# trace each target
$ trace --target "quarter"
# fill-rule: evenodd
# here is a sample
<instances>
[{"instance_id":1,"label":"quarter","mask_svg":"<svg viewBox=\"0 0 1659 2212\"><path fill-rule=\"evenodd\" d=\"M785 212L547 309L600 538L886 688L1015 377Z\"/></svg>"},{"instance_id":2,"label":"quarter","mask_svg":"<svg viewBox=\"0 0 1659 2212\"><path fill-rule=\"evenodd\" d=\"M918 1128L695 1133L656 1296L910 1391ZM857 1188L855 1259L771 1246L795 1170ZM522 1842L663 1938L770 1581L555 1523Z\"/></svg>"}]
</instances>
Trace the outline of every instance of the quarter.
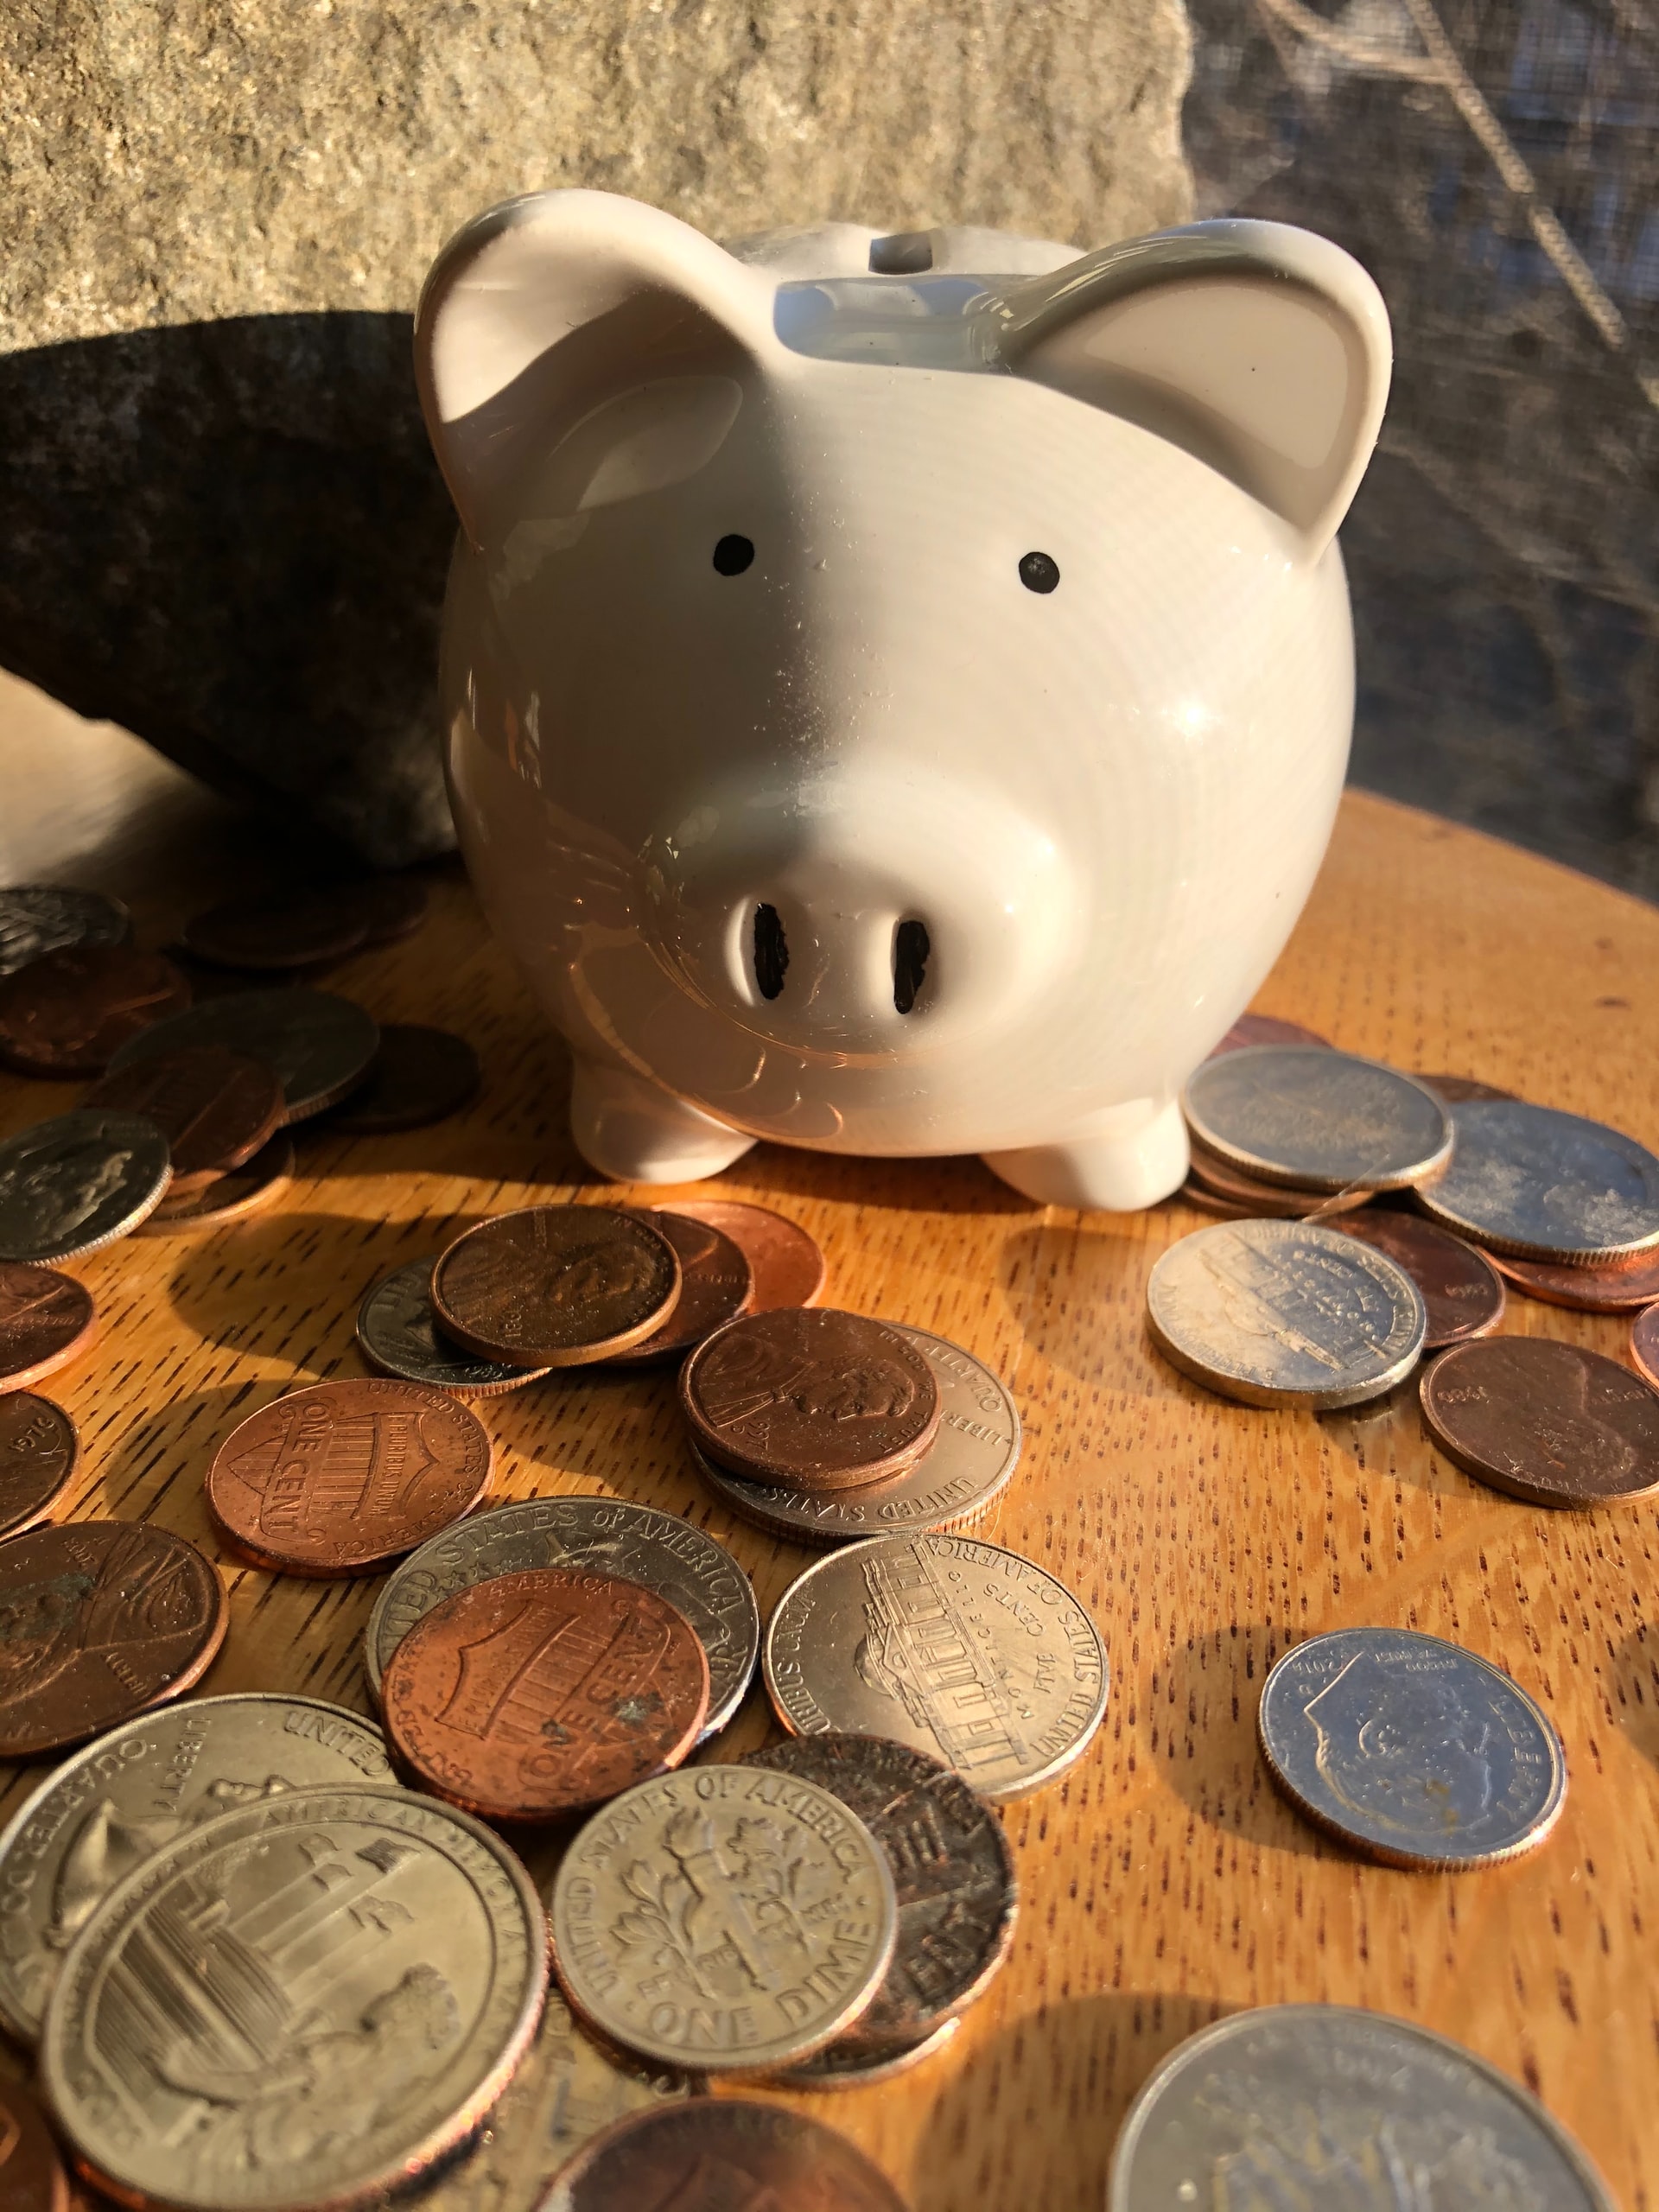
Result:
<instances>
[{"instance_id":1,"label":"quarter","mask_svg":"<svg viewBox=\"0 0 1659 2212\"><path fill-rule=\"evenodd\" d=\"M111 1067L124 1070L137 1060L190 1047L216 1046L265 1061L274 1068L283 1090L289 1124L308 1119L347 1095L368 1073L378 1046L378 1027L360 1007L337 995L303 988L280 988L230 994L207 1000L144 1031L115 1054Z\"/></svg>"},{"instance_id":2,"label":"quarter","mask_svg":"<svg viewBox=\"0 0 1659 2212\"><path fill-rule=\"evenodd\" d=\"M191 994L183 976L165 957L123 945L80 946L52 951L0 980L0 1059L22 1073L56 1077L100 1074L119 1046L152 1023L189 1007Z\"/></svg>"},{"instance_id":3,"label":"quarter","mask_svg":"<svg viewBox=\"0 0 1659 2212\"><path fill-rule=\"evenodd\" d=\"M1357 1237L1393 1259L1414 1282L1423 1300L1427 1315L1426 1349L1432 1350L1491 1332L1503 1318L1506 1301L1502 1277L1483 1253L1420 1217L1393 1210L1373 1209L1340 1224L1342 1233Z\"/></svg>"},{"instance_id":4,"label":"quarter","mask_svg":"<svg viewBox=\"0 0 1659 2212\"><path fill-rule=\"evenodd\" d=\"M100 893L62 886L22 886L0 890L0 976L8 975L60 948L124 944L131 936L131 916L124 903Z\"/></svg>"},{"instance_id":5,"label":"quarter","mask_svg":"<svg viewBox=\"0 0 1659 2212\"><path fill-rule=\"evenodd\" d=\"M76 1461L78 1440L74 1424L67 1413L52 1402L24 1390L0 1395L0 1539L12 1536L41 1521L67 1489Z\"/></svg>"},{"instance_id":6,"label":"quarter","mask_svg":"<svg viewBox=\"0 0 1659 2212\"><path fill-rule=\"evenodd\" d=\"M382 1025L378 1049L365 1081L331 1114L330 1127L351 1134L393 1132L429 1126L459 1110L477 1091L481 1076L476 1054L467 1039L439 1028L408 1025Z\"/></svg>"},{"instance_id":7,"label":"quarter","mask_svg":"<svg viewBox=\"0 0 1659 2212\"><path fill-rule=\"evenodd\" d=\"M539 2212L908 2212L905 2202L882 2172L849 2140L833 2129L778 2106L723 2097L702 2099L625 2120L586 2145L556 2178Z\"/></svg>"},{"instance_id":8,"label":"quarter","mask_svg":"<svg viewBox=\"0 0 1659 2212\"><path fill-rule=\"evenodd\" d=\"M372 1287L360 1306L355 1327L359 1345L371 1365L392 1376L472 1395L497 1395L515 1389L550 1372L545 1368L510 1366L471 1354L442 1337L435 1325L429 1293L435 1257L429 1255L398 1268Z\"/></svg>"},{"instance_id":9,"label":"quarter","mask_svg":"<svg viewBox=\"0 0 1659 2212\"><path fill-rule=\"evenodd\" d=\"M1482 1482L1538 1505L1581 1509L1640 1498L1659 1488L1659 1393L1616 1360L1557 1340L1504 1336L1452 1348L1424 1372L1420 1392L1424 1421L1433 1442L1459 1467Z\"/></svg>"},{"instance_id":10,"label":"quarter","mask_svg":"<svg viewBox=\"0 0 1659 2212\"><path fill-rule=\"evenodd\" d=\"M197 1047L140 1060L105 1077L88 1095L85 1104L142 1115L160 1125L167 1140L173 1172L167 1200L173 1201L205 1190L221 1177L251 1160L273 1136L285 1118L285 1102L276 1072L266 1063L222 1047Z\"/></svg>"},{"instance_id":11,"label":"quarter","mask_svg":"<svg viewBox=\"0 0 1659 2212\"><path fill-rule=\"evenodd\" d=\"M691 1216L658 1206L646 1217L673 1246L681 1266L681 1292L669 1319L630 1350L612 1356L612 1364L629 1365L679 1357L717 1328L750 1309L753 1289L753 1274L743 1251L724 1231Z\"/></svg>"},{"instance_id":12,"label":"quarter","mask_svg":"<svg viewBox=\"0 0 1659 2212\"><path fill-rule=\"evenodd\" d=\"M43 1266L0 1260L0 1392L16 1389L41 1379L77 1356L91 1344L95 1330L95 1313L91 1294L76 1280Z\"/></svg>"},{"instance_id":13,"label":"quarter","mask_svg":"<svg viewBox=\"0 0 1659 2212\"><path fill-rule=\"evenodd\" d=\"M1603 1262L1628 1256L1659 1243L1659 1161L1648 1148L1618 1130L1581 1117L1517 1101L1481 1099L1453 1105L1456 1150L1448 1173L1433 1190L1420 1192L1418 1201L1433 1219L1496 1251L1548 1261Z\"/></svg>"},{"instance_id":14,"label":"quarter","mask_svg":"<svg viewBox=\"0 0 1659 2212\"><path fill-rule=\"evenodd\" d=\"M33 1125L0 1143L0 1258L36 1266L85 1256L136 1229L160 1203L168 1186L170 1169L166 1138L154 1122L137 1115L80 1109Z\"/></svg>"},{"instance_id":15,"label":"quarter","mask_svg":"<svg viewBox=\"0 0 1659 2212\"><path fill-rule=\"evenodd\" d=\"M1449 1113L1431 1091L1391 1067L1325 1047L1265 1046L1226 1053L1203 1062L1186 1085L1182 1104L1194 1136L1209 1152L1263 1180L1327 1192L1390 1189L1415 1185L1434 1175L1450 1156L1452 1139Z\"/></svg>"},{"instance_id":16,"label":"quarter","mask_svg":"<svg viewBox=\"0 0 1659 2212\"><path fill-rule=\"evenodd\" d=\"M513 1364L564 1366L595 1362L643 1341L671 1317L680 1293L681 1268L671 1243L644 1217L613 1207L559 1205L527 1208L488 1220L461 1236L442 1255L434 1270L431 1294L435 1314L445 1333L479 1356Z\"/></svg>"},{"instance_id":17,"label":"quarter","mask_svg":"<svg viewBox=\"0 0 1659 2212\"><path fill-rule=\"evenodd\" d=\"M810 1235L798 1224L770 1209L747 1202L694 1198L676 1199L672 1210L722 1231L735 1243L749 1262L754 1285L750 1312L816 1305L823 1291L826 1272L823 1253Z\"/></svg>"}]
</instances>

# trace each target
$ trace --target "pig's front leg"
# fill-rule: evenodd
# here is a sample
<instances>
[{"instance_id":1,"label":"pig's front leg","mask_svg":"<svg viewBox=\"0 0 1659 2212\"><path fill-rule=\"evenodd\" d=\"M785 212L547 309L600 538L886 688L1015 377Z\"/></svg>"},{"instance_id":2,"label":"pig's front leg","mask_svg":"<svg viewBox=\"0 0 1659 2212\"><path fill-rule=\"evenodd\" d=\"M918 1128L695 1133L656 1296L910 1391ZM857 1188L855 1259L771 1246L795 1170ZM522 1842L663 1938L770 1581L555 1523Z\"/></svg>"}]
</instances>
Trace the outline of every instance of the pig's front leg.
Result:
<instances>
[{"instance_id":1,"label":"pig's front leg","mask_svg":"<svg viewBox=\"0 0 1659 2212\"><path fill-rule=\"evenodd\" d=\"M570 1104L571 1132L582 1157L602 1174L621 1180L669 1184L695 1181L718 1173L749 1150L755 1141L628 1071L576 1057Z\"/></svg>"},{"instance_id":2,"label":"pig's front leg","mask_svg":"<svg viewBox=\"0 0 1659 2212\"><path fill-rule=\"evenodd\" d=\"M1186 1132L1178 1103L1140 1099L1094 1116L1084 1128L1053 1143L982 1155L994 1173L1023 1194L1046 1204L1122 1211L1145 1209L1172 1193L1185 1181L1189 1160Z\"/></svg>"}]
</instances>

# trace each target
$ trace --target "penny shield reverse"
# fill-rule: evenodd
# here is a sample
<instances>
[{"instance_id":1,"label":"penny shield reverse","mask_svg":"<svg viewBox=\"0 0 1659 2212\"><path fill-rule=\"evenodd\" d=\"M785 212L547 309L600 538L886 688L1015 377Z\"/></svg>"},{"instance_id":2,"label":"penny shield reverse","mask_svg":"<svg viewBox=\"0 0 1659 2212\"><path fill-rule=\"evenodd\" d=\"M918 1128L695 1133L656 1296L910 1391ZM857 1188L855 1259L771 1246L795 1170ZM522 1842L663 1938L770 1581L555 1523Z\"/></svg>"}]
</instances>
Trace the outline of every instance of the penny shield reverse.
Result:
<instances>
[{"instance_id":1,"label":"penny shield reverse","mask_svg":"<svg viewBox=\"0 0 1659 2212\"><path fill-rule=\"evenodd\" d=\"M94 1308L91 1294L76 1280L43 1266L0 1260L0 1391L15 1389L39 1380L77 1356L91 1344L94 1330Z\"/></svg>"},{"instance_id":2,"label":"penny shield reverse","mask_svg":"<svg viewBox=\"0 0 1659 2212\"><path fill-rule=\"evenodd\" d=\"M1619 1363L1580 1347L1542 1338L1501 1337L1454 1347L1424 1374L1420 1391L1424 1421L1434 1442L1467 1474L1533 1503L1583 1509L1645 1497L1659 1487L1659 1394Z\"/></svg>"},{"instance_id":3,"label":"penny shield reverse","mask_svg":"<svg viewBox=\"0 0 1659 2212\"><path fill-rule=\"evenodd\" d=\"M68 1486L77 1458L78 1440L74 1424L62 1409L50 1401L25 1390L0 1394L0 1539L14 1535L44 1517Z\"/></svg>"},{"instance_id":4,"label":"penny shield reverse","mask_svg":"<svg viewBox=\"0 0 1659 2212\"><path fill-rule=\"evenodd\" d=\"M903 2200L882 2172L844 2135L816 2121L772 2105L725 2097L699 2100L621 2121L586 2146L559 2176L538 2212L908 2212Z\"/></svg>"}]
</instances>

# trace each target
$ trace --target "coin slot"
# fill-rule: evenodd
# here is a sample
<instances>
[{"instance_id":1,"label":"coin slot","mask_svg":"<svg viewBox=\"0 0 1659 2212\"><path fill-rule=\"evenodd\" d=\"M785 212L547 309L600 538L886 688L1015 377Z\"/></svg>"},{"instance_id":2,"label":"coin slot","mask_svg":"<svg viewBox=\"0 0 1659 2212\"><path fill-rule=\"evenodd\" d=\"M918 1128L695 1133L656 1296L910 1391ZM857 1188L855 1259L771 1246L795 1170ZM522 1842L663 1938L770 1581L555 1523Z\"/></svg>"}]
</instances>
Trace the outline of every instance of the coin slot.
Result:
<instances>
[{"instance_id":1,"label":"coin slot","mask_svg":"<svg viewBox=\"0 0 1659 2212\"><path fill-rule=\"evenodd\" d=\"M868 267L871 273L885 275L913 275L929 272L934 264L931 234L924 232L893 234L871 240L868 251Z\"/></svg>"},{"instance_id":2,"label":"coin slot","mask_svg":"<svg viewBox=\"0 0 1659 2212\"><path fill-rule=\"evenodd\" d=\"M925 982L931 944L925 924L918 918L909 918L898 924L893 938L893 1004L900 1016L912 1014Z\"/></svg>"},{"instance_id":3,"label":"coin slot","mask_svg":"<svg viewBox=\"0 0 1659 2212\"><path fill-rule=\"evenodd\" d=\"M756 985L763 1000L775 1001L781 993L789 961L789 953L782 920L775 906L765 902L759 904L754 912L753 938L753 963Z\"/></svg>"}]
</instances>

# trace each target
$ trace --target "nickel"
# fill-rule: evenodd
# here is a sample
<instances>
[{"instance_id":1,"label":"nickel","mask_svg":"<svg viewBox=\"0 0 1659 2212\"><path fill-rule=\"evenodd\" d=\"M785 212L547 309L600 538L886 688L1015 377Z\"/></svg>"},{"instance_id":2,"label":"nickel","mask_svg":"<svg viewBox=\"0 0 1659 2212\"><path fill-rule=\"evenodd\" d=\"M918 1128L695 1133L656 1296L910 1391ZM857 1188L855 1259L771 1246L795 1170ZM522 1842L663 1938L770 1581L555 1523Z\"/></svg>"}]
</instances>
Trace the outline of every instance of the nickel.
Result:
<instances>
[{"instance_id":1,"label":"nickel","mask_svg":"<svg viewBox=\"0 0 1659 2212\"><path fill-rule=\"evenodd\" d=\"M1452 1107L1458 1147L1446 1174L1434 1189L1420 1192L1419 1202L1433 1217L1493 1251L1549 1261L1604 1262L1628 1256L1659 1243L1659 1159L1637 1141L1599 1122L1518 1101L1474 1100Z\"/></svg>"},{"instance_id":2,"label":"nickel","mask_svg":"<svg viewBox=\"0 0 1659 2212\"><path fill-rule=\"evenodd\" d=\"M1342 1233L1356 1237L1391 1257L1414 1282L1423 1300L1427 1314L1426 1350L1437 1349L1492 1332L1504 1315L1506 1300L1502 1279L1485 1255L1430 1222L1399 1211L1372 1209L1340 1224Z\"/></svg>"},{"instance_id":3,"label":"nickel","mask_svg":"<svg viewBox=\"0 0 1659 2212\"><path fill-rule=\"evenodd\" d=\"M131 935L131 916L123 903L100 893L60 886L22 886L0 890L0 976L6 976L56 950L74 946L109 946L126 944Z\"/></svg>"},{"instance_id":4,"label":"nickel","mask_svg":"<svg viewBox=\"0 0 1659 2212\"><path fill-rule=\"evenodd\" d=\"M38 1381L79 1354L92 1342L96 1316L91 1294L74 1279L41 1266L0 1260L0 1392L13 1390Z\"/></svg>"},{"instance_id":5,"label":"nickel","mask_svg":"<svg viewBox=\"0 0 1659 2212\"><path fill-rule=\"evenodd\" d=\"M35 1124L0 1144L0 1258L37 1266L85 1256L136 1229L160 1203L168 1186L170 1170L166 1139L154 1122L137 1115L82 1109Z\"/></svg>"},{"instance_id":6,"label":"nickel","mask_svg":"<svg viewBox=\"0 0 1659 2212\"><path fill-rule=\"evenodd\" d=\"M615 1207L537 1206L496 1217L464 1234L442 1254L432 1274L432 1303L444 1333L479 1356L508 1363L550 1367L588 1363L639 1344L670 1318L680 1293L681 1265L669 1240L644 1217Z\"/></svg>"},{"instance_id":7,"label":"nickel","mask_svg":"<svg viewBox=\"0 0 1659 2212\"><path fill-rule=\"evenodd\" d=\"M172 1168L168 1202L199 1193L253 1157L280 1128L287 1111L281 1084L269 1064L221 1047L199 1047L141 1060L105 1077L87 1096L86 1105L142 1115L159 1124L167 1139Z\"/></svg>"},{"instance_id":8,"label":"nickel","mask_svg":"<svg viewBox=\"0 0 1659 2212\"><path fill-rule=\"evenodd\" d=\"M0 1538L10 1537L41 1521L67 1489L76 1462L78 1440L74 1425L67 1414L50 1401L21 1389L0 1396Z\"/></svg>"},{"instance_id":9,"label":"nickel","mask_svg":"<svg viewBox=\"0 0 1659 2212\"><path fill-rule=\"evenodd\" d=\"M559 2175L539 2212L908 2212L904 2201L882 2172L846 2138L821 2124L777 2106L726 2097L697 2100L623 2120L587 2145Z\"/></svg>"},{"instance_id":10,"label":"nickel","mask_svg":"<svg viewBox=\"0 0 1659 2212\"><path fill-rule=\"evenodd\" d=\"M368 1291L359 1311L355 1332L360 1349L372 1365L391 1376L472 1395L496 1395L515 1389L550 1372L545 1368L510 1366L471 1354L444 1338L436 1327L429 1290L435 1259L425 1255L395 1270Z\"/></svg>"},{"instance_id":11,"label":"nickel","mask_svg":"<svg viewBox=\"0 0 1659 2212\"><path fill-rule=\"evenodd\" d=\"M24 1074L60 1077L100 1074L120 1046L155 1021L188 1007L191 991L182 975L163 956L123 946L79 946L49 953L0 980L0 1060Z\"/></svg>"},{"instance_id":12,"label":"nickel","mask_svg":"<svg viewBox=\"0 0 1659 2212\"><path fill-rule=\"evenodd\" d=\"M442 1029L410 1025L382 1025L378 1050L364 1083L331 1115L330 1127L352 1134L388 1133L434 1124L455 1112L475 1094L480 1080L477 1055L465 1039Z\"/></svg>"},{"instance_id":13,"label":"nickel","mask_svg":"<svg viewBox=\"0 0 1659 2212\"><path fill-rule=\"evenodd\" d=\"M123 1070L137 1060L189 1047L216 1046L265 1061L274 1068L285 1096L287 1122L304 1121L347 1096L367 1075L379 1043L378 1027L363 1008L335 995L300 988L240 992L210 999L147 1029L117 1053L111 1065Z\"/></svg>"},{"instance_id":14,"label":"nickel","mask_svg":"<svg viewBox=\"0 0 1659 2212\"><path fill-rule=\"evenodd\" d=\"M1452 1128L1447 1111L1432 1092L1390 1067L1325 1047L1259 1046L1213 1057L1198 1068L1186 1086L1182 1103L1195 1138L1208 1152L1266 1181L1332 1192L1412 1186L1435 1174L1451 1154Z\"/></svg>"},{"instance_id":15,"label":"nickel","mask_svg":"<svg viewBox=\"0 0 1659 2212\"><path fill-rule=\"evenodd\" d=\"M1424 1420L1433 1440L1457 1466L1490 1485L1539 1505L1582 1509L1637 1499L1659 1489L1659 1393L1616 1360L1553 1339L1505 1336L1453 1348L1436 1361L1421 1379L1421 1395Z\"/></svg>"}]
</instances>

